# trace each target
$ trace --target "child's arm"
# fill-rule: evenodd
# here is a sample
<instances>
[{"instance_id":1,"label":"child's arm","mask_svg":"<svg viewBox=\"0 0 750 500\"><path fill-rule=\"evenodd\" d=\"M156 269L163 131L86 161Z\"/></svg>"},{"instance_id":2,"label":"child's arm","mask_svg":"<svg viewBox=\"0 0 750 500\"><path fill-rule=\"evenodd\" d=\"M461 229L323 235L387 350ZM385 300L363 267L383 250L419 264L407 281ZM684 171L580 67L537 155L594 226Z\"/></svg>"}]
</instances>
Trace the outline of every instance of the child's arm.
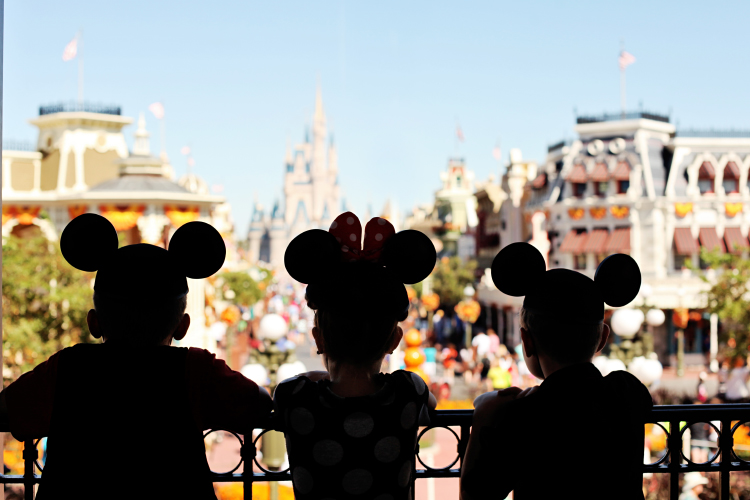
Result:
<instances>
[{"instance_id":1,"label":"child's arm","mask_svg":"<svg viewBox=\"0 0 750 500\"><path fill-rule=\"evenodd\" d=\"M522 391L516 387L503 390L489 392L481 395L475 399L471 434L461 467L460 490L461 500L480 500L487 497L490 493L497 498L504 498L512 489L511 482L504 478L512 478L512 473L504 467L498 467L498 461L510 454L500 452L496 449L498 422L502 406L517 398ZM501 474L498 478L498 470Z\"/></svg>"}]
</instances>

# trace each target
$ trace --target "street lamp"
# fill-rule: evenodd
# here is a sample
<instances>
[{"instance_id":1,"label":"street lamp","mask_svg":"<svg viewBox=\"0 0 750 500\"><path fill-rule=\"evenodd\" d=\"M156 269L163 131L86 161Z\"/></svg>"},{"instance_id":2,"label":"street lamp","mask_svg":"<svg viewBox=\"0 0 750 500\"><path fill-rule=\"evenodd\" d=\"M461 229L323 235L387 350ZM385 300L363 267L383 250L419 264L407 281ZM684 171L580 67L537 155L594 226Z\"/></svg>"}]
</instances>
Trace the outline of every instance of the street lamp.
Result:
<instances>
[{"instance_id":1,"label":"street lamp","mask_svg":"<svg viewBox=\"0 0 750 500\"><path fill-rule=\"evenodd\" d=\"M658 326L664 319L664 313L657 309L652 309L645 315L640 309L623 308L614 312L611 318L612 331L623 339L619 352L613 349L612 356L620 354L619 359L599 360L597 366L602 370L613 371L617 369L624 369L627 362L627 370L638 378L644 385L648 386L661 378L663 369L656 354L652 352L648 353L648 357L637 355L636 350L642 351L643 347L635 344L632 340L640 330L644 320L651 326Z\"/></svg>"},{"instance_id":2,"label":"street lamp","mask_svg":"<svg viewBox=\"0 0 750 500\"><path fill-rule=\"evenodd\" d=\"M463 291L465 299L457 304L454 309L460 319L464 322L465 328L465 345L467 350L471 350L472 334L472 325L478 318L481 311L481 307L479 303L473 299L475 293L475 289L471 285L467 285Z\"/></svg>"}]
</instances>

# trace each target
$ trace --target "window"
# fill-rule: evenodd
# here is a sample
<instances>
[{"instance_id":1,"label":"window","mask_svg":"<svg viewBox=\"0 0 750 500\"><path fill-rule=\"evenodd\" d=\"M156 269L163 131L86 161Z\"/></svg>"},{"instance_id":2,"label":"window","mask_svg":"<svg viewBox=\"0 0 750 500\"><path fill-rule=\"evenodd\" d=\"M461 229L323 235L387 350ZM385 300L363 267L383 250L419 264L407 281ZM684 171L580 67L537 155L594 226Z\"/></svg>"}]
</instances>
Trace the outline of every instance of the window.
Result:
<instances>
[{"instance_id":1,"label":"window","mask_svg":"<svg viewBox=\"0 0 750 500\"><path fill-rule=\"evenodd\" d=\"M699 170L698 175L698 186L700 194L710 194L714 193L714 186L715 172L713 167L710 162L703 162Z\"/></svg>"},{"instance_id":2,"label":"window","mask_svg":"<svg viewBox=\"0 0 750 500\"><path fill-rule=\"evenodd\" d=\"M724 191L727 194L739 193L739 169L735 162L728 162L724 170L722 183Z\"/></svg>"},{"instance_id":3,"label":"window","mask_svg":"<svg viewBox=\"0 0 750 500\"><path fill-rule=\"evenodd\" d=\"M674 270L680 271L686 267L686 263L690 257L691 256L677 254L675 251L674 256Z\"/></svg>"},{"instance_id":4,"label":"window","mask_svg":"<svg viewBox=\"0 0 750 500\"><path fill-rule=\"evenodd\" d=\"M578 198L583 198L584 195L586 190L586 184L584 183L572 183L573 193L574 196Z\"/></svg>"},{"instance_id":5,"label":"window","mask_svg":"<svg viewBox=\"0 0 750 500\"><path fill-rule=\"evenodd\" d=\"M595 182L594 185L595 190L595 194L600 197L606 197L609 185L609 181L604 181L602 182Z\"/></svg>"},{"instance_id":6,"label":"window","mask_svg":"<svg viewBox=\"0 0 750 500\"><path fill-rule=\"evenodd\" d=\"M629 180L621 180L617 181L617 193L620 194L627 194L628 189L630 184Z\"/></svg>"},{"instance_id":7,"label":"window","mask_svg":"<svg viewBox=\"0 0 750 500\"><path fill-rule=\"evenodd\" d=\"M606 253L597 253L596 255L595 253L596 266L598 267L601 262L606 258L608 257L608 254Z\"/></svg>"},{"instance_id":8,"label":"window","mask_svg":"<svg viewBox=\"0 0 750 500\"><path fill-rule=\"evenodd\" d=\"M575 254L574 257L574 269L579 270L585 270L586 268L586 254Z\"/></svg>"}]
</instances>

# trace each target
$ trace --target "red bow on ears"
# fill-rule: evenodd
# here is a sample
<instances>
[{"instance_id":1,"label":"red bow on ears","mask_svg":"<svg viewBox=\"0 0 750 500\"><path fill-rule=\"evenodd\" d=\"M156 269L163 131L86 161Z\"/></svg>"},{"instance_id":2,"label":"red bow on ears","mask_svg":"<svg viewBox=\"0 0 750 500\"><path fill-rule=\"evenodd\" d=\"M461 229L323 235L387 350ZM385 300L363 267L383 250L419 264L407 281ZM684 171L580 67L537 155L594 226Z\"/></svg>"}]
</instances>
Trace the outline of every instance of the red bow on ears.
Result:
<instances>
[{"instance_id":1,"label":"red bow on ears","mask_svg":"<svg viewBox=\"0 0 750 500\"><path fill-rule=\"evenodd\" d=\"M391 223L383 218L376 217L371 219L365 227L364 240L364 246L361 245L361 224L358 218L351 212L345 212L338 216L331 225L329 231L341 246L342 260L346 262L352 262L363 259L375 262L379 261L384 243L395 234L395 230Z\"/></svg>"}]
</instances>

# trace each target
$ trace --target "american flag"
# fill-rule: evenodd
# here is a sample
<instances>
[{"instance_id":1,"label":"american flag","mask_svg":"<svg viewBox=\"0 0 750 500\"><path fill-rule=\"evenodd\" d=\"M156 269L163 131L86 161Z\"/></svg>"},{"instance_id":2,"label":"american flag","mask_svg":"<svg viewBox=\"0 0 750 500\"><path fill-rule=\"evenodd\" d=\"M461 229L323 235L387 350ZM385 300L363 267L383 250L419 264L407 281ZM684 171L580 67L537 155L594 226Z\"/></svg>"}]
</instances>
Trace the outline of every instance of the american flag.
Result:
<instances>
[{"instance_id":1,"label":"american flag","mask_svg":"<svg viewBox=\"0 0 750 500\"><path fill-rule=\"evenodd\" d=\"M63 61L69 61L75 58L77 54L77 46L78 36L76 35L66 46L63 53L62 57Z\"/></svg>"},{"instance_id":2,"label":"american flag","mask_svg":"<svg viewBox=\"0 0 750 500\"><path fill-rule=\"evenodd\" d=\"M464 135L460 126L461 125L457 125L456 130L456 134L457 138L460 142L464 142Z\"/></svg>"},{"instance_id":3,"label":"american flag","mask_svg":"<svg viewBox=\"0 0 750 500\"><path fill-rule=\"evenodd\" d=\"M499 161L501 158L501 150L499 146L497 146L493 149L492 154L495 160Z\"/></svg>"},{"instance_id":4,"label":"american flag","mask_svg":"<svg viewBox=\"0 0 750 500\"><path fill-rule=\"evenodd\" d=\"M185 155L189 155L191 154L191 150L190 146L183 146L180 151L181 151L181 154Z\"/></svg>"},{"instance_id":5,"label":"american flag","mask_svg":"<svg viewBox=\"0 0 750 500\"><path fill-rule=\"evenodd\" d=\"M160 102L155 102L150 105L149 105L148 109L152 112L155 117L160 120L164 118L164 114L165 112L163 104Z\"/></svg>"},{"instance_id":6,"label":"american flag","mask_svg":"<svg viewBox=\"0 0 750 500\"><path fill-rule=\"evenodd\" d=\"M631 54L623 50L620 54L619 59L619 66L622 71L629 65L635 62L636 58Z\"/></svg>"}]
</instances>

